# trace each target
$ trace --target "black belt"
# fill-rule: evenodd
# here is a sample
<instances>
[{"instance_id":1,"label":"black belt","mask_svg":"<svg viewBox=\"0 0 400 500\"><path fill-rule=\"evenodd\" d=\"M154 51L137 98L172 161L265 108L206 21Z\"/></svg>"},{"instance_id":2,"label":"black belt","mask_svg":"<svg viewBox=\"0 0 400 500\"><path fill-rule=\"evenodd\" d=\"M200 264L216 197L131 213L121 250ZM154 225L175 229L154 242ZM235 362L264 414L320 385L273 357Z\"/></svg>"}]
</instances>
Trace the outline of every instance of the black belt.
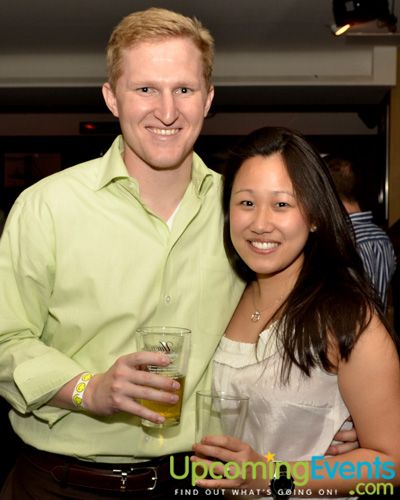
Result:
<instances>
[{"instance_id":1,"label":"black belt","mask_svg":"<svg viewBox=\"0 0 400 500\"><path fill-rule=\"evenodd\" d=\"M152 491L161 483L171 480L169 455L143 462L131 464L127 463L119 464L97 463L88 463L65 456L37 450L31 447L24 449L24 454L32 464L49 473L58 482L63 486L69 486L124 493ZM174 453L175 464L184 463L184 458L192 453Z\"/></svg>"}]
</instances>

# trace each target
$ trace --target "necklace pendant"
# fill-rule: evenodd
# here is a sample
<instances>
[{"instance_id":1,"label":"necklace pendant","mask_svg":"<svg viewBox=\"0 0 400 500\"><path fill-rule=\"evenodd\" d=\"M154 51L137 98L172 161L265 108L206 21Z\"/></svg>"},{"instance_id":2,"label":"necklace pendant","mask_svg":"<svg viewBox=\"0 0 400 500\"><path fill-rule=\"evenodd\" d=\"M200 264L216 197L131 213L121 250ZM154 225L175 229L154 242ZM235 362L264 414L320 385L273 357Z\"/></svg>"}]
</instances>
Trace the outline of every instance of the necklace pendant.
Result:
<instances>
[{"instance_id":1,"label":"necklace pendant","mask_svg":"<svg viewBox=\"0 0 400 500\"><path fill-rule=\"evenodd\" d=\"M260 320L261 316L261 314L259 310L257 308L256 310L251 316L251 321L254 322L258 322Z\"/></svg>"}]
</instances>

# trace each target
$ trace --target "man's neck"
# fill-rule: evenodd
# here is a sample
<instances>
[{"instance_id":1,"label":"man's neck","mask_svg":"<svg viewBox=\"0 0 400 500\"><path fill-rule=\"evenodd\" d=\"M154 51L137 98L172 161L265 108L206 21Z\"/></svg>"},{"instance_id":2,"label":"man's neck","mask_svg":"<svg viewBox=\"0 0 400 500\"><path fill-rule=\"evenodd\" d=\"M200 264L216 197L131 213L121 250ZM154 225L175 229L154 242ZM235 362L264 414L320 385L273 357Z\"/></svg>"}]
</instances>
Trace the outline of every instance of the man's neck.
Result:
<instances>
[{"instance_id":1,"label":"man's neck","mask_svg":"<svg viewBox=\"0 0 400 500\"><path fill-rule=\"evenodd\" d=\"M155 169L144 164L131 164L127 166L130 175L136 179L139 185L140 195L142 201L151 211L165 221L169 219L181 201L191 180L192 158L192 154L187 161L180 166L173 169Z\"/></svg>"},{"instance_id":2,"label":"man's neck","mask_svg":"<svg viewBox=\"0 0 400 500\"><path fill-rule=\"evenodd\" d=\"M361 212L361 210L360 206L357 201L352 201L342 200L342 202L348 214L356 213L357 212Z\"/></svg>"}]
</instances>

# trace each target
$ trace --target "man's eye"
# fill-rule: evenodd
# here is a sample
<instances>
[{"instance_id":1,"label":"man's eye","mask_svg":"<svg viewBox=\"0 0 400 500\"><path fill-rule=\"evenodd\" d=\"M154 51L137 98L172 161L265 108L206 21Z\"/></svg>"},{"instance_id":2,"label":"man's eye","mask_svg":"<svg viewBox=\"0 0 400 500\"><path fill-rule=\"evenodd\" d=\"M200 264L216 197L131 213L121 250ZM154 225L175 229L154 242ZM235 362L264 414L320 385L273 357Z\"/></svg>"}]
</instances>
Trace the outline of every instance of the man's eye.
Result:
<instances>
[{"instance_id":1,"label":"man's eye","mask_svg":"<svg viewBox=\"0 0 400 500\"><path fill-rule=\"evenodd\" d=\"M149 87L140 87L136 90L140 93L147 94L153 94L155 90Z\"/></svg>"},{"instance_id":2,"label":"man's eye","mask_svg":"<svg viewBox=\"0 0 400 500\"><path fill-rule=\"evenodd\" d=\"M186 94L188 94L190 91L190 89L186 87L179 87L181 88L177 89L177 93Z\"/></svg>"}]
</instances>

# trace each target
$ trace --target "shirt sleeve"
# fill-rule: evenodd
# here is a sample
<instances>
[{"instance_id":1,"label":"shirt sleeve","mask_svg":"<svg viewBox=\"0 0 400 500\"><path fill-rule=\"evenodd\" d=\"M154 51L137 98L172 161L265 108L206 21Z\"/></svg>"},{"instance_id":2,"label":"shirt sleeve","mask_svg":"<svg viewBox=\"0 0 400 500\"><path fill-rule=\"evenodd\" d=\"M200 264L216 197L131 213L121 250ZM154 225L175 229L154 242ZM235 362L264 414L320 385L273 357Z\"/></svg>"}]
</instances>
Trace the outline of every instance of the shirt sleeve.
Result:
<instances>
[{"instance_id":1,"label":"shirt sleeve","mask_svg":"<svg viewBox=\"0 0 400 500\"><path fill-rule=\"evenodd\" d=\"M387 293L390 282L396 268L396 259L392 245L389 239L383 239L366 241L359 244L359 249L360 255L363 261L364 267L385 308L386 308L387 297Z\"/></svg>"},{"instance_id":2,"label":"shirt sleeve","mask_svg":"<svg viewBox=\"0 0 400 500\"><path fill-rule=\"evenodd\" d=\"M33 411L40 417L41 408L64 384L82 371L82 367L65 354L47 345L41 337L47 320L50 300L55 278L55 241L56 235L50 209L43 201L34 197L26 197L24 192L16 202L8 218L0 243L0 392L18 412L25 414ZM64 415L67 411L48 407L43 410L43 419L47 419L46 415L51 415L52 422Z\"/></svg>"}]
</instances>

